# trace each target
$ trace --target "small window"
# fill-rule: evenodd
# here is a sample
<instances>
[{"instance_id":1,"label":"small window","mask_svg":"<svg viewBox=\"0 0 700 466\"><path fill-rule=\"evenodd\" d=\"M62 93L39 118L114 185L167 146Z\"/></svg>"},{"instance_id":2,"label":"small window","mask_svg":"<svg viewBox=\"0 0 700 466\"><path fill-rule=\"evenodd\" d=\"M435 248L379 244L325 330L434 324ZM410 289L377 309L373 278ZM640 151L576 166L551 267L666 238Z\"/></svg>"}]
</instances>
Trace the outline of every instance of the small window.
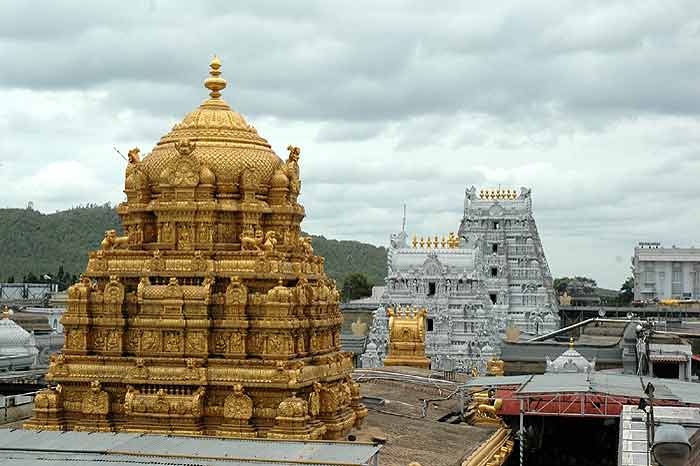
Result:
<instances>
[{"instance_id":1,"label":"small window","mask_svg":"<svg viewBox=\"0 0 700 466\"><path fill-rule=\"evenodd\" d=\"M497 277L498 273L498 271L497 267L490 267L491 277Z\"/></svg>"},{"instance_id":2,"label":"small window","mask_svg":"<svg viewBox=\"0 0 700 466\"><path fill-rule=\"evenodd\" d=\"M433 318L427 318L426 323L427 331L431 332L432 330L433 332Z\"/></svg>"},{"instance_id":3,"label":"small window","mask_svg":"<svg viewBox=\"0 0 700 466\"><path fill-rule=\"evenodd\" d=\"M428 296L434 296L436 292L436 286L435 282L429 282Z\"/></svg>"},{"instance_id":4,"label":"small window","mask_svg":"<svg viewBox=\"0 0 700 466\"><path fill-rule=\"evenodd\" d=\"M493 243L492 246L492 252L494 253L498 253L498 245L497 243Z\"/></svg>"},{"instance_id":5,"label":"small window","mask_svg":"<svg viewBox=\"0 0 700 466\"><path fill-rule=\"evenodd\" d=\"M500 228L500 222L498 221L494 221L492 227L493 225L493 230L499 230Z\"/></svg>"},{"instance_id":6,"label":"small window","mask_svg":"<svg viewBox=\"0 0 700 466\"><path fill-rule=\"evenodd\" d=\"M497 294L495 293L490 293L489 296L491 300L492 304L496 304L497 300Z\"/></svg>"}]
</instances>

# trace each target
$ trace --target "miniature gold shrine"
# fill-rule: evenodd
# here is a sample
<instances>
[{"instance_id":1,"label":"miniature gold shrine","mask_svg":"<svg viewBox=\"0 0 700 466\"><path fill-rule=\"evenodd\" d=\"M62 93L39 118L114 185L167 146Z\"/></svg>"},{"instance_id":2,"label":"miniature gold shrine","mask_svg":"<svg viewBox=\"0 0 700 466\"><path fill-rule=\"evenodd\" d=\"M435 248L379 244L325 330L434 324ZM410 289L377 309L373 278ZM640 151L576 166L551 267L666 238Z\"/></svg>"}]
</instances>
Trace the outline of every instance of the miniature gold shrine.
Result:
<instances>
[{"instance_id":1,"label":"miniature gold shrine","mask_svg":"<svg viewBox=\"0 0 700 466\"><path fill-rule=\"evenodd\" d=\"M126 202L118 206L126 236L118 236L114 230L107 231L99 251L90 253L86 274L68 290L68 308L63 317L66 343L62 354L53 356L46 378L56 386L37 394L34 417L24 426L31 429L152 432L288 439L334 439L343 436L368 413L360 403L359 386L351 380L352 359L340 351L341 315L339 308L340 293L324 273L324 258L315 255L309 238L300 237L304 209L297 201L301 189L298 148L290 146L287 160L283 162L253 128L220 97L227 82L220 77L220 62L215 58L205 85L211 96L160 140L152 152L141 160L138 149L130 150L125 178Z\"/></svg>"},{"instance_id":2,"label":"miniature gold shrine","mask_svg":"<svg viewBox=\"0 0 700 466\"><path fill-rule=\"evenodd\" d=\"M402 309L400 305L396 309L388 308L387 313L389 317L389 352L384 362L384 366L407 366L425 368L429 368L430 362L425 353L425 321L428 311L424 308L419 309L406 306Z\"/></svg>"}]
</instances>

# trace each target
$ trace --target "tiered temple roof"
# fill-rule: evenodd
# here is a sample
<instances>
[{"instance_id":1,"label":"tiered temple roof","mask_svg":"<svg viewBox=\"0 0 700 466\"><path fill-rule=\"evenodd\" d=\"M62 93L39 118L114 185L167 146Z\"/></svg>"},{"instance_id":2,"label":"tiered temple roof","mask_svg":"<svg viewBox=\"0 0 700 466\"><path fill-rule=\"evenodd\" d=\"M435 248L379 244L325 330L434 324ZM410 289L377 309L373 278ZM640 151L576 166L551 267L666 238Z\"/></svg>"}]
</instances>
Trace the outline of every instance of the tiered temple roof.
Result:
<instances>
[{"instance_id":1,"label":"tiered temple roof","mask_svg":"<svg viewBox=\"0 0 700 466\"><path fill-rule=\"evenodd\" d=\"M125 236L108 230L99 250L90 253L86 273L68 290L68 308L63 317L66 341L63 353L53 358L47 377L53 388L37 395L35 416L25 427L42 430L141 431L245 437L318 439L341 437L365 416L357 385L350 379L351 359L340 351L341 316L338 305L340 295L334 282L324 274L324 258L314 255L309 238L301 237L300 223L306 213L300 203L299 148L290 146L287 161L281 161L264 138L220 97L227 82L221 77L220 62L215 58L205 85L211 96L160 140L151 153L141 160L138 148L130 151L125 177L126 202L119 205Z\"/></svg>"}]
</instances>

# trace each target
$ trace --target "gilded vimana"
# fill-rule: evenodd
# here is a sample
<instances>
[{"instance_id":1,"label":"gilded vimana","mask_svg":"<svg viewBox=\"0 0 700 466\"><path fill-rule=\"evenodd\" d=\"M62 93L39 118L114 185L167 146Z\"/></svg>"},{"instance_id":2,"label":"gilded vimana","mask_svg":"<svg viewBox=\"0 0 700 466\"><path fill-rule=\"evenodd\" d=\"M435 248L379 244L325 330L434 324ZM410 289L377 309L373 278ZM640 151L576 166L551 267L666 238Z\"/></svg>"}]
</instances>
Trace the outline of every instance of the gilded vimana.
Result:
<instances>
[{"instance_id":1,"label":"gilded vimana","mask_svg":"<svg viewBox=\"0 0 700 466\"><path fill-rule=\"evenodd\" d=\"M68 307L62 319L66 340L62 353L53 355L46 379L53 385L37 395L33 418L24 427L37 430L144 432L282 439L337 439L362 422L367 412L360 402L359 386L351 379L352 361L349 354L340 352L342 316L339 309L340 292L324 272L324 258L315 255L309 238L301 237L300 224L306 213L300 204L299 147L290 146L286 162L275 154L266 140L220 97L226 85L218 58L213 59L205 85L211 96L162 137L151 152L142 158L138 148L129 151L124 184L126 201L118 206L125 236L107 230L99 250L90 253L86 272L68 290Z\"/></svg>"}]
</instances>

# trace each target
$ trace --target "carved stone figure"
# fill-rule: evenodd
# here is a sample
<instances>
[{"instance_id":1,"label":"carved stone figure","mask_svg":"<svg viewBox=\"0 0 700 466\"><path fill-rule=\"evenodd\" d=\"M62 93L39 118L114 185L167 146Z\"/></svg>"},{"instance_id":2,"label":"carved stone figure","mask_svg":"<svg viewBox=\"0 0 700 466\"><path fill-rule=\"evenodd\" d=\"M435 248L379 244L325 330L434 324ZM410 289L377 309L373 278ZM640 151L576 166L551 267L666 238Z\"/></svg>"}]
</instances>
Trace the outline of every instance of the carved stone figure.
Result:
<instances>
[{"instance_id":1,"label":"carved stone figure","mask_svg":"<svg viewBox=\"0 0 700 466\"><path fill-rule=\"evenodd\" d=\"M249 420L253 414L253 402L251 398L245 394L242 384L235 384L233 387L233 392L229 395L227 397L224 404L224 417L239 420Z\"/></svg>"},{"instance_id":2,"label":"carved stone figure","mask_svg":"<svg viewBox=\"0 0 700 466\"><path fill-rule=\"evenodd\" d=\"M101 243L101 247L103 250L107 250L123 248L127 247L129 243L129 236L117 236L116 230L107 230Z\"/></svg>"},{"instance_id":3,"label":"carved stone figure","mask_svg":"<svg viewBox=\"0 0 700 466\"><path fill-rule=\"evenodd\" d=\"M277 243L276 234L274 231L268 231L265 235L265 239L263 243L262 248L266 253L269 253L273 251Z\"/></svg>"},{"instance_id":4,"label":"carved stone figure","mask_svg":"<svg viewBox=\"0 0 700 466\"><path fill-rule=\"evenodd\" d=\"M260 251L262 250L260 246L259 241L254 235L250 235L249 233L244 232L240 234L241 246L241 250L246 251Z\"/></svg>"},{"instance_id":5,"label":"carved stone figure","mask_svg":"<svg viewBox=\"0 0 700 466\"><path fill-rule=\"evenodd\" d=\"M301 186L299 167L298 163L300 154L300 147L288 146L289 155L285 165L285 173L289 181L289 188L291 192L297 194L300 192Z\"/></svg>"},{"instance_id":6,"label":"carved stone figure","mask_svg":"<svg viewBox=\"0 0 700 466\"><path fill-rule=\"evenodd\" d=\"M109 412L109 395L103 390L102 390L100 382L96 380L91 383L89 391L84 396L81 405L81 409L83 414L107 415Z\"/></svg>"}]
</instances>

